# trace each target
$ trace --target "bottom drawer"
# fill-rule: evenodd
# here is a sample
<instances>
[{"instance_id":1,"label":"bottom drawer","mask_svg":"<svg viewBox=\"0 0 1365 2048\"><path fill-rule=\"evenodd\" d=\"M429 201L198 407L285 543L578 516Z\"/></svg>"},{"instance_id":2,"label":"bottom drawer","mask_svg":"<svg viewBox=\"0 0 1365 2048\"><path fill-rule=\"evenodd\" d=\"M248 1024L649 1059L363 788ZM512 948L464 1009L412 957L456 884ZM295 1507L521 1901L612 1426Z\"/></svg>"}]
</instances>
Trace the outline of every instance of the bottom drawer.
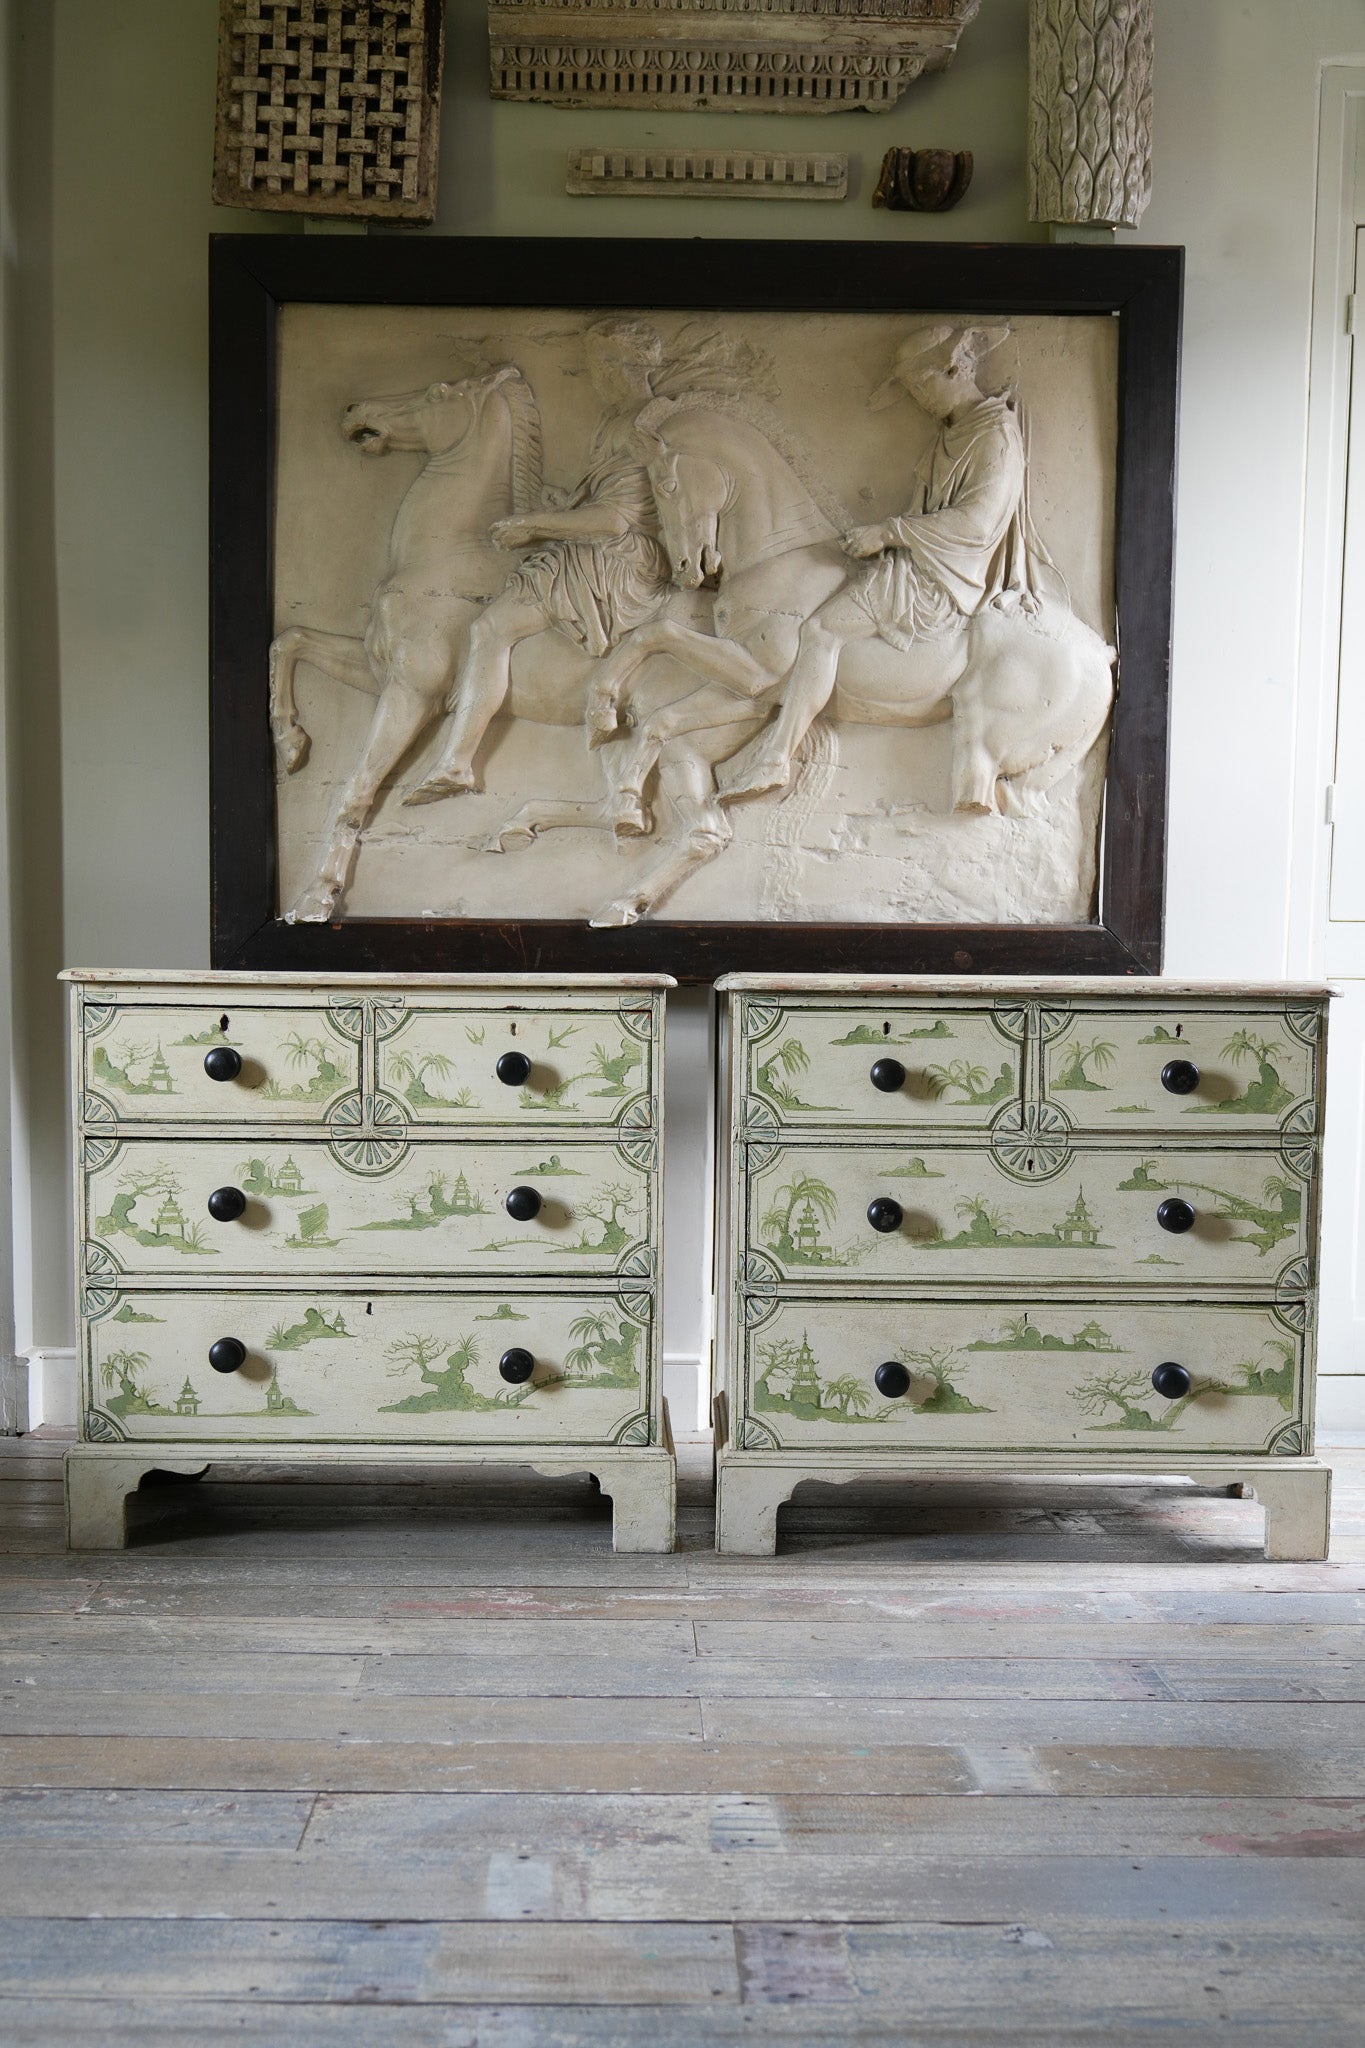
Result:
<instances>
[{"instance_id":1,"label":"bottom drawer","mask_svg":"<svg viewBox=\"0 0 1365 2048\"><path fill-rule=\"evenodd\" d=\"M1169 1460L1172 1450L1257 1452L1299 1450L1291 1428L1304 1415L1304 1341L1268 1306L1149 1306L1130 1302L1056 1306L905 1301L867 1303L787 1298L744 1336L735 1443L745 1449L810 1445L914 1451L1076 1449L1099 1462L1106 1454L1147 1452ZM1153 1370L1162 1365L1178 1367L1163 1395L1152 1382Z\"/></svg>"},{"instance_id":2,"label":"bottom drawer","mask_svg":"<svg viewBox=\"0 0 1365 2048\"><path fill-rule=\"evenodd\" d=\"M560 1444L656 1441L651 1299L647 1294L405 1291L401 1296L342 1290L190 1293L146 1288L119 1292L107 1313L85 1326L85 1437L99 1440L370 1441ZM225 1339L245 1354L235 1369L216 1370L208 1353ZM506 1377L526 1368L517 1351L533 1360L529 1378Z\"/></svg>"}]
</instances>

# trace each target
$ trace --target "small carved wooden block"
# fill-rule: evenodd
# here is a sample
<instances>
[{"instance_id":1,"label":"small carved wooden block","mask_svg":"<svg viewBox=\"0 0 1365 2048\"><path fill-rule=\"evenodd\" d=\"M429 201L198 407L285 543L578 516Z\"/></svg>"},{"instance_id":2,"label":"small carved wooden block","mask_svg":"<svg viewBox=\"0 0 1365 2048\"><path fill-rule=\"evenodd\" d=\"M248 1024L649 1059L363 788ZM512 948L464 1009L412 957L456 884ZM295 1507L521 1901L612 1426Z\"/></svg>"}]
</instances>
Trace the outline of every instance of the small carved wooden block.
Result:
<instances>
[{"instance_id":1,"label":"small carved wooden block","mask_svg":"<svg viewBox=\"0 0 1365 2048\"><path fill-rule=\"evenodd\" d=\"M873 206L894 210L940 212L953 208L964 197L972 180L974 161L972 152L898 147L886 151L872 201Z\"/></svg>"},{"instance_id":2,"label":"small carved wooden block","mask_svg":"<svg viewBox=\"0 0 1365 2048\"><path fill-rule=\"evenodd\" d=\"M221 0L213 198L221 205L339 218L430 222L434 219L444 30L444 0Z\"/></svg>"},{"instance_id":3,"label":"small carved wooden block","mask_svg":"<svg viewBox=\"0 0 1365 2048\"><path fill-rule=\"evenodd\" d=\"M844 200L848 189L848 158L842 155L738 151L611 149L584 147L569 151L566 191L573 195L612 195Z\"/></svg>"}]
</instances>

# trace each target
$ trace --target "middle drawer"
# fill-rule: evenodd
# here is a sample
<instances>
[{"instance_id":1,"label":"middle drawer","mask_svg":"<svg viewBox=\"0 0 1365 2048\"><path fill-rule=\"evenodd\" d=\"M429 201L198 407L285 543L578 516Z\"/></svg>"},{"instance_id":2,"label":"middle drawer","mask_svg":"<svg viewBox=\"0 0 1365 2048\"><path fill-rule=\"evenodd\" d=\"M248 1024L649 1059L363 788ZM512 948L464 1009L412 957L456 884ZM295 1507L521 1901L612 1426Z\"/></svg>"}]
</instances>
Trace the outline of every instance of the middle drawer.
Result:
<instances>
[{"instance_id":1,"label":"middle drawer","mask_svg":"<svg viewBox=\"0 0 1365 2048\"><path fill-rule=\"evenodd\" d=\"M83 1175L84 1235L122 1271L132 1274L211 1273L216 1277L339 1271L358 1276L398 1273L596 1276L642 1270L638 1254L652 1242L650 1141L636 1139L628 1151L608 1143L546 1145L540 1143L421 1143L383 1174L361 1174L344 1166L325 1142L304 1140L251 1146L248 1139L127 1139Z\"/></svg>"},{"instance_id":2,"label":"middle drawer","mask_svg":"<svg viewBox=\"0 0 1365 2048\"><path fill-rule=\"evenodd\" d=\"M747 1176L747 1244L763 1251L783 1278L938 1283L1029 1280L1044 1284L1118 1281L1168 1290L1174 1280L1266 1289L1286 1264L1303 1256L1308 1244L1305 1184L1276 1151L1072 1149L1059 1173L1035 1183L1008 1175L985 1148L783 1146Z\"/></svg>"}]
</instances>

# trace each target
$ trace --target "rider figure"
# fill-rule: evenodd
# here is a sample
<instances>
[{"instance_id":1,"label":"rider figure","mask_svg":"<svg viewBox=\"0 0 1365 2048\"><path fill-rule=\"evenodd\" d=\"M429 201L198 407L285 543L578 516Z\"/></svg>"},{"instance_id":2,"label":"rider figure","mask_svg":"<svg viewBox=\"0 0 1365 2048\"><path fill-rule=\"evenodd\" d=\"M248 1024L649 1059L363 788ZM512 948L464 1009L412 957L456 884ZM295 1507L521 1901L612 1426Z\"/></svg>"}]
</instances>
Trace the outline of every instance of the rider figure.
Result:
<instances>
[{"instance_id":1,"label":"rider figure","mask_svg":"<svg viewBox=\"0 0 1365 2048\"><path fill-rule=\"evenodd\" d=\"M844 552L869 565L858 571L805 622L776 718L739 756L722 789L729 799L787 786L803 736L833 694L840 655L847 644L878 637L903 650L955 628L987 606L1016 604L1035 609L1024 504L1026 455L1014 401L982 393L976 380L979 361L1004 338L1004 331L942 324L917 332L898 348L892 374L871 403L889 404L900 388L940 423L940 431L918 467L915 493L908 511L883 523L854 528L842 538Z\"/></svg>"},{"instance_id":2,"label":"rider figure","mask_svg":"<svg viewBox=\"0 0 1365 2048\"><path fill-rule=\"evenodd\" d=\"M494 523L490 536L505 549L533 549L475 621L449 701L454 713L445 747L434 769L404 800L421 804L477 787L473 753L509 690L512 649L528 636L556 626L596 658L608 653L621 637L655 612L669 587L670 566L658 538L657 516L635 418L654 396L651 375L663 362L663 343L645 323L611 319L597 322L585 335L586 362L594 390L608 409L593 437L588 472L572 493L546 493L545 509Z\"/></svg>"}]
</instances>

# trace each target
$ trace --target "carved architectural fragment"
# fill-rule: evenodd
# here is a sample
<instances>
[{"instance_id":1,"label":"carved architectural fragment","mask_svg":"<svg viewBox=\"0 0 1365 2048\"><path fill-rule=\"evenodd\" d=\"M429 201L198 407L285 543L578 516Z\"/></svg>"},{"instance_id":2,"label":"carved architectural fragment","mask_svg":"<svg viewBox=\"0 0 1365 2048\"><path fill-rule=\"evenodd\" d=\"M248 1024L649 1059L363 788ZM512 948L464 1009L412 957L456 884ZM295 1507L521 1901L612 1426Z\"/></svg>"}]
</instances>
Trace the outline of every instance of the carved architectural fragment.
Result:
<instances>
[{"instance_id":1,"label":"carved architectural fragment","mask_svg":"<svg viewBox=\"0 0 1365 2048\"><path fill-rule=\"evenodd\" d=\"M1054 223L1136 227L1151 197L1153 0L1030 0L1030 125L1029 174L1031 219Z\"/></svg>"},{"instance_id":2,"label":"carved architectural fragment","mask_svg":"<svg viewBox=\"0 0 1365 2048\"><path fill-rule=\"evenodd\" d=\"M949 210L958 204L970 186L974 165L973 152L897 147L886 151L872 201L873 206L896 210L936 212Z\"/></svg>"},{"instance_id":3,"label":"carved architectural fragment","mask_svg":"<svg viewBox=\"0 0 1365 2048\"><path fill-rule=\"evenodd\" d=\"M841 154L627 148L606 149L588 146L569 151L566 189L571 195L613 195L843 200L848 191L848 158Z\"/></svg>"},{"instance_id":4,"label":"carved architectural fragment","mask_svg":"<svg viewBox=\"0 0 1365 2048\"><path fill-rule=\"evenodd\" d=\"M716 111L835 112L888 109L919 76L950 65L962 30L976 15L980 0L633 0L489 0L491 90L494 97L571 106L647 106L654 111Z\"/></svg>"},{"instance_id":5,"label":"carved architectural fragment","mask_svg":"<svg viewBox=\"0 0 1365 2048\"><path fill-rule=\"evenodd\" d=\"M430 222L434 219L443 47L444 0L221 0L213 198L222 205L347 218Z\"/></svg>"}]
</instances>

